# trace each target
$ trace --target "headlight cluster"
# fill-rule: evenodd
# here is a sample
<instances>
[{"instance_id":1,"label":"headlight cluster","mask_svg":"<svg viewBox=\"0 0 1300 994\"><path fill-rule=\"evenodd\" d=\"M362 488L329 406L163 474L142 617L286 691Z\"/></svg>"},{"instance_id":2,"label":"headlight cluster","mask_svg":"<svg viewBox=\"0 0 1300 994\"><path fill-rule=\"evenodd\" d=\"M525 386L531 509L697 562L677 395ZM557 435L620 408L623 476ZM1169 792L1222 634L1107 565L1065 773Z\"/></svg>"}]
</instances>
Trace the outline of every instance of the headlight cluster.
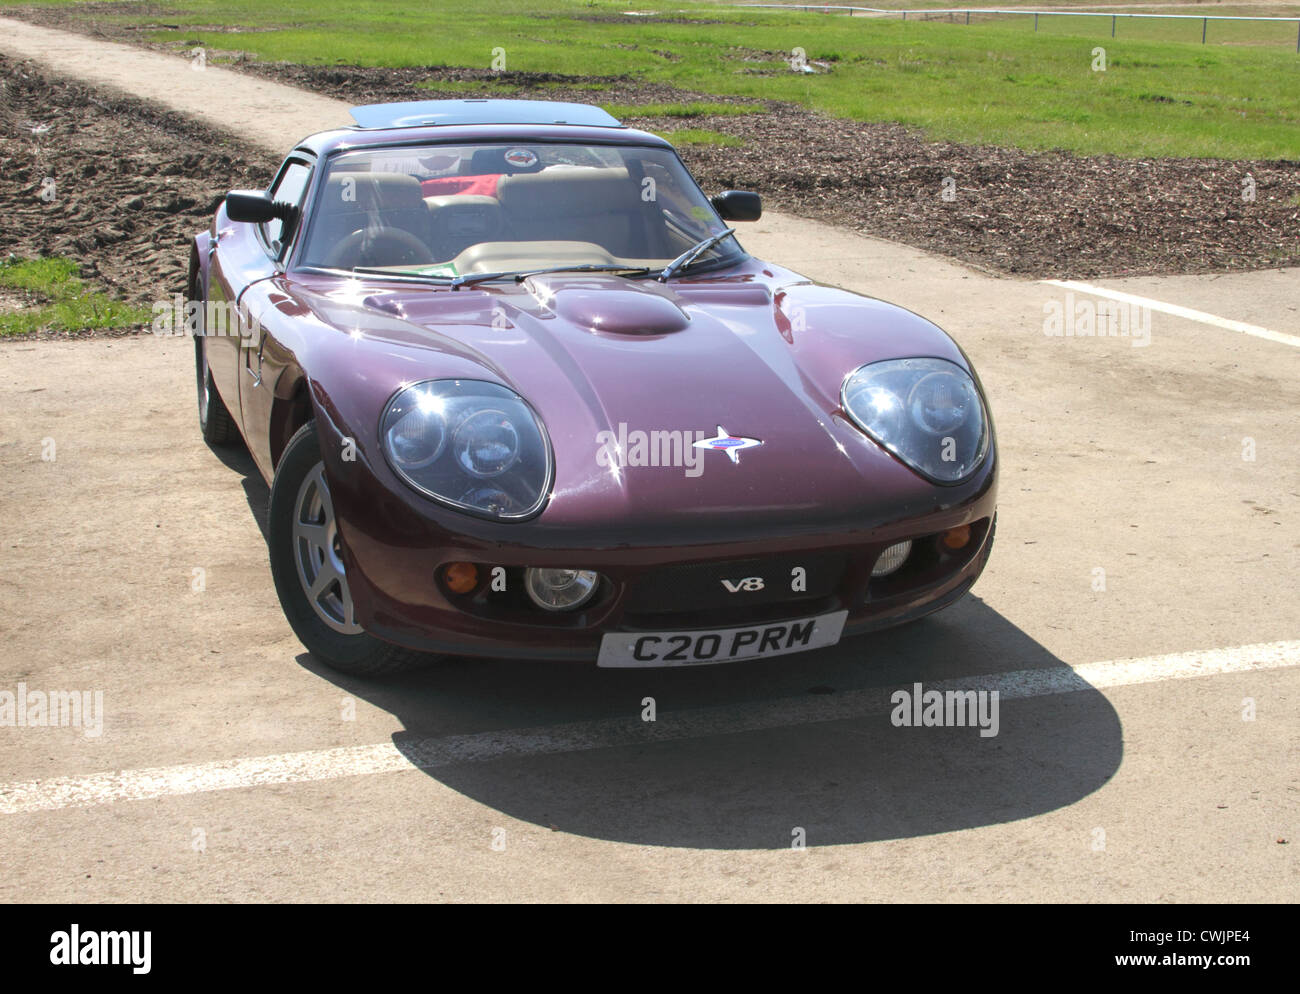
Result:
<instances>
[{"instance_id":1,"label":"headlight cluster","mask_svg":"<svg viewBox=\"0 0 1300 994\"><path fill-rule=\"evenodd\" d=\"M380 422L381 445L391 467L405 482L430 497L463 510L499 519L527 518L542 507L550 485L552 467L549 445L539 419L521 397L503 385L477 380L435 380L418 383L401 390L389 403Z\"/></svg>"},{"instance_id":2,"label":"headlight cluster","mask_svg":"<svg viewBox=\"0 0 1300 994\"><path fill-rule=\"evenodd\" d=\"M857 426L919 473L938 483L955 484L967 479L982 462L988 446L988 434L982 402L974 382L967 372L950 361L934 358L915 358L876 362L861 367L847 377L842 388L842 405Z\"/></svg>"}]
</instances>

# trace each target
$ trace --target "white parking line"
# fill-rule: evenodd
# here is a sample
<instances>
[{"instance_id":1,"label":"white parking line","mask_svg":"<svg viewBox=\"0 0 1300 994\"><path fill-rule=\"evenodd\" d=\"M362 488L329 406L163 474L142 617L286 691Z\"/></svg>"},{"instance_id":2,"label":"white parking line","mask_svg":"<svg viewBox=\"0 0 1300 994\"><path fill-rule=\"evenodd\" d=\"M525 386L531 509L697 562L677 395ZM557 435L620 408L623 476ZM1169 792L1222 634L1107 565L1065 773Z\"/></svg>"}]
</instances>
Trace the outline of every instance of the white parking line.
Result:
<instances>
[{"instance_id":1,"label":"white parking line","mask_svg":"<svg viewBox=\"0 0 1300 994\"><path fill-rule=\"evenodd\" d=\"M1231 319L1222 318L1208 313L1152 299L1075 281L1057 280L1042 280L1041 283L1111 299L1193 321L1295 347L1300 347L1300 336L1283 333Z\"/></svg>"},{"instance_id":2,"label":"white parking line","mask_svg":"<svg viewBox=\"0 0 1300 994\"><path fill-rule=\"evenodd\" d=\"M891 711L890 696L896 687L877 687L828 696L787 698L770 701L660 713L658 722L642 722L638 716L404 741L401 749L388 743L166 767L0 784L0 814L15 814L250 787L422 769L516 757L573 752L740 733L854 718ZM1002 699L1018 699L1179 679L1300 666L1300 640L1100 662L1078 666L1015 671L924 683L927 689L997 691Z\"/></svg>"}]
</instances>

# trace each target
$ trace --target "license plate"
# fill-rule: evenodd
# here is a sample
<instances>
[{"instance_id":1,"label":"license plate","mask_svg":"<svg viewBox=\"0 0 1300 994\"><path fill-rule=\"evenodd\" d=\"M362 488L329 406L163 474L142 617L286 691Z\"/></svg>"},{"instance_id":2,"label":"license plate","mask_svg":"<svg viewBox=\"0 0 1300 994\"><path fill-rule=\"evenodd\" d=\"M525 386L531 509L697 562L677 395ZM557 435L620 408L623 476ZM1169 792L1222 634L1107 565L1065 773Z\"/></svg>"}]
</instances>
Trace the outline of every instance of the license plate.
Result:
<instances>
[{"instance_id":1,"label":"license plate","mask_svg":"<svg viewBox=\"0 0 1300 994\"><path fill-rule=\"evenodd\" d=\"M848 611L840 611L810 618L717 630L693 630L673 632L629 633L610 633L603 636L597 666L629 668L703 665L787 654L831 646L839 642Z\"/></svg>"}]
</instances>

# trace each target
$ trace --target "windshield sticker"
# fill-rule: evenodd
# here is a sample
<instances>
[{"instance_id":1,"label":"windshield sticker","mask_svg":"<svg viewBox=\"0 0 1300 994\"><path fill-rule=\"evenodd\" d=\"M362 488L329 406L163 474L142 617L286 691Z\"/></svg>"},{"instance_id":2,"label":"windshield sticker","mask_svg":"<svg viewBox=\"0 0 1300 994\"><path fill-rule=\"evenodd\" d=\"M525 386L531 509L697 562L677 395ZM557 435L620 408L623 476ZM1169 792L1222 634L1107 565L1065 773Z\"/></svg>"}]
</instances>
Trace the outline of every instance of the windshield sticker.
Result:
<instances>
[{"instance_id":1,"label":"windshield sticker","mask_svg":"<svg viewBox=\"0 0 1300 994\"><path fill-rule=\"evenodd\" d=\"M442 276L453 277L459 275L458 269L454 262L448 262L424 267L419 270L421 275L430 276Z\"/></svg>"},{"instance_id":2,"label":"windshield sticker","mask_svg":"<svg viewBox=\"0 0 1300 994\"><path fill-rule=\"evenodd\" d=\"M534 152L526 148L512 148L506 151L504 158L506 163L517 168L529 168L537 164L538 158Z\"/></svg>"}]
</instances>

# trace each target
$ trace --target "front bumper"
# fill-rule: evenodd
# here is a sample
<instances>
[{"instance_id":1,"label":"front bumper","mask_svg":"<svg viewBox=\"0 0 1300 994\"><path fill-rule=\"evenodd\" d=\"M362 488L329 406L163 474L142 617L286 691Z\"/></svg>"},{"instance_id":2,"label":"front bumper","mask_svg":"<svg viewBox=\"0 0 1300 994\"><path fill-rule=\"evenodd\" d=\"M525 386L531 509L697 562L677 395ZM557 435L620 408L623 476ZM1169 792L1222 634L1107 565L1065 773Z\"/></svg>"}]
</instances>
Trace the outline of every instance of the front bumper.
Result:
<instances>
[{"instance_id":1,"label":"front bumper","mask_svg":"<svg viewBox=\"0 0 1300 994\"><path fill-rule=\"evenodd\" d=\"M945 607L962 596L980 576L992 548L995 514L995 474L989 473L984 487L964 503L875 527L739 536L720 542L684 541L676 535L671 544L611 540L610 536L570 536L567 541L508 544L458 532L442 532L423 518L423 531L405 516L406 503L392 507L403 541L394 540L391 529L355 528L340 516L346 566L359 620L371 635L413 649L453 655L595 662L605 633L726 628L848 610L844 635L859 634L901 624ZM742 592L730 596L718 583L713 601L696 605L645 593L673 587L691 571L706 570L709 576L788 575L790 563L816 563L822 575L809 583L807 592L748 604ZM534 607L522 592L522 570L529 566L591 569L602 573L602 586L591 602L574 612L549 613ZM452 561L477 563L483 579L471 594L455 595L438 582L439 567ZM896 574L873 580L871 568L884 548L904 539L914 540L913 554ZM955 552L942 546L939 535L962 524L972 527L969 545ZM492 590L490 581L496 568L503 569L507 590Z\"/></svg>"}]
</instances>

